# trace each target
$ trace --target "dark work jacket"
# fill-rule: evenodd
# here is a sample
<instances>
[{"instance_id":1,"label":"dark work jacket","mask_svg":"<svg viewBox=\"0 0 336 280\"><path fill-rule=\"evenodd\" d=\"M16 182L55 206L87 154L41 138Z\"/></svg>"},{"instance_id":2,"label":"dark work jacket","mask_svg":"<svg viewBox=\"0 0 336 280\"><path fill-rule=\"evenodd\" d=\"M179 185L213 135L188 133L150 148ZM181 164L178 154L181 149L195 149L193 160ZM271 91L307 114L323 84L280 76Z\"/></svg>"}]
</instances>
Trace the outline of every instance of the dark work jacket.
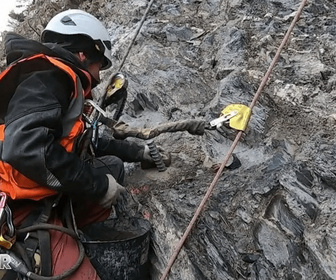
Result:
<instances>
[{"instance_id":1,"label":"dark work jacket","mask_svg":"<svg viewBox=\"0 0 336 280\"><path fill-rule=\"evenodd\" d=\"M5 96L0 105L0 123L5 124L5 140L0 143L0 159L22 174L40 185L58 192L63 192L75 195L84 195L93 199L102 197L106 192L108 185L107 177L102 175L88 162L81 159L75 151L69 153L60 143L62 135L64 118L67 114L74 90L74 83L67 73L51 64L37 59L34 63L21 62L19 67L13 67L6 76L7 78L0 81L0 96ZM83 87L90 89L91 83L90 76L75 55L55 44L42 44L36 41L26 39L10 32L5 39L5 45L7 64L10 65L22 59L41 53L60 59L77 74ZM100 139L97 151L99 155L107 154L116 155L126 161L142 161L143 147L134 143L123 141ZM51 177L56 178L56 182L50 181ZM89 91L86 97L90 97Z\"/></svg>"}]
</instances>

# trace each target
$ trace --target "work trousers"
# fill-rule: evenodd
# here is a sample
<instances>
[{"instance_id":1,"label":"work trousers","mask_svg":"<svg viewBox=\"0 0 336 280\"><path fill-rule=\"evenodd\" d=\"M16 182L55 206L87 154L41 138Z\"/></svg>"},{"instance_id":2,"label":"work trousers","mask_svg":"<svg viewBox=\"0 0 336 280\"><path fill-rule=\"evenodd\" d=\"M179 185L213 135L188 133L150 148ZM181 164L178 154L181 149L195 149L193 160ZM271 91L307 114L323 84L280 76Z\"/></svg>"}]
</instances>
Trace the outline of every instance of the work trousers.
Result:
<instances>
[{"instance_id":1,"label":"work trousers","mask_svg":"<svg viewBox=\"0 0 336 280\"><path fill-rule=\"evenodd\" d=\"M60 231L53 230L49 230L51 243L52 274L53 276L58 275L71 268L78 259L79 253L77 242L70 236ZM78 229L95 222L103 221L109 217L111 209L102 208L101 206L87 199L85 200L73 198L74 214ZM98 158L93 161L93 166L98 169L101 170L102 174L110 174L121 184L123 183L124 175L124 168L123 163L120 159L113 156L106 156L104 157ZM41 202L25 200L26 201L18 201L17 204L13 203L14 207L13 211L14 223L18 227L25 219ZM85 256L84 260L81 265L67 280L100 280L99 276L87 257ZM63 226L60 214L60 209L53 211L48 222L50 224Z\"/></svg>"}]
</instances>

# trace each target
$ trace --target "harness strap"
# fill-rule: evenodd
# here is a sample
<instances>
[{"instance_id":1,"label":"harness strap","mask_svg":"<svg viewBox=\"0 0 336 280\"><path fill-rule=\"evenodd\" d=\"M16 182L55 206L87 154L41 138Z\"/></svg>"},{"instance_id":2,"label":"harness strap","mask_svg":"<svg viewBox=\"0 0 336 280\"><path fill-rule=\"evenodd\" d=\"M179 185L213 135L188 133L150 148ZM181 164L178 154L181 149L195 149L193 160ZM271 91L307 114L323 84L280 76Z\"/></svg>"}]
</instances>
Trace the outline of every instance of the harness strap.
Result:
<instances>
[{"instance_id":1,"label":"harness strap","mask_svg":"<svg viewBox=\"0 0 336 280\"><path fill-rule=\"evenodd\" d=\"M41 260L41 275L44 276L51 276L52 266L51 254L50 239L50 235L49 231L45 230L38 230L37 233L39 243L39 247ZM44 209L45 211L42 212L40 217L38 223L46 223L49 219L53 205L53 202L47 204Z\"/></svg>"},{"instance_id":2,"label":"harness strap","mask_svg":"<svg viewBox=\"0 0 336 280\"><path fill-rule=\"evenodd\" d=\"M41 261L40 266L40 272L42 276L51 276L52 268L51 254L50 241L50 234L48 230L36 230L38 231L29 233L24 236L21 235L19 239L23 240L23 245L26 256L24 259L31 260L26 264L31 271L34 271L35 261L34 256L37 251L39 252ZM32 211L19 228L20 229L33 225L37 225L43 223L47 223L50 217L52 209L55 204L55 197L44 200L44 204L37 208ZM60 200L57 196L56 201Z\"/></svg>"},{"instance_id":3,"label":"harness strap","mask_svg":"<svg viewBox=\"0 0 336 280\"><path fill-rule=\"evenodd\" d=\"M0 279L5 280L24 280L28 279L55 280L65 279L74 273L79 267L83 261L85 256L85 250L80 240L77 232L77 228L75 220L72 214L72 201L68 196L63 197L60 195L56 197L50 197L43 200L43 203L36 205L33 211L31 211L22 223L17 230L17 240L9 251L0 247L0 253L5 253L14 255L21 263L21 269L7 270L5 275L0 275ZM50 230L56 230L68 235L75 239L78 247L79 253L77 261L71 268L56 276L52 276L51 248L50 247ZM62 222L66 227L46 223L49 221L52 211L56 213L56 209L61 210ZM39 266L37 266L34 257L38 251L40 257Z\"/></svg>"}]
</instances>

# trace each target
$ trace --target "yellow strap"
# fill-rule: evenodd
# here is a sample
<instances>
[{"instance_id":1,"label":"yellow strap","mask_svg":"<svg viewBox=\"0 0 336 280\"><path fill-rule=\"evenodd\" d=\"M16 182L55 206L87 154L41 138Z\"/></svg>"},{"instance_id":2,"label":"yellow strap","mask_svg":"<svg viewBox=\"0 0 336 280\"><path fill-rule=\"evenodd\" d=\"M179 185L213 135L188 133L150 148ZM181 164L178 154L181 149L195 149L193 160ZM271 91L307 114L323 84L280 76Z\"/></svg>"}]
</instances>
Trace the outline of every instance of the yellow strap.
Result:
<instances>
[{"instance_id":1,"label":"yellow strap","mask_svg":"<svg viewBox=\"0 0 336 280\"><path fill-rule=\"evenodd\" d=\"M233 111L237 111L238 113L233 117L229 120L229 126L237 130L245 131L246 128L248 124L251 114L251 109L245 105L241 104L230 104L221 111L221 114L225 115L228 114Z\"/></svg>"}]
</instances>

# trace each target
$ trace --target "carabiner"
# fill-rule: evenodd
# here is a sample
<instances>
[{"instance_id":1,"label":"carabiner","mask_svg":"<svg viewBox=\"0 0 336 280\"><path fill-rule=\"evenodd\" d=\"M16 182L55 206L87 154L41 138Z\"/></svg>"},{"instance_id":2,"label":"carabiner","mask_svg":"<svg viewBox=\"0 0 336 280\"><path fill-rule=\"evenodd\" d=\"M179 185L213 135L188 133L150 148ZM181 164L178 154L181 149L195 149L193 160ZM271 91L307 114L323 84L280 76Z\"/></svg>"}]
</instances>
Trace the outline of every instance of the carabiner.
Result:
<instances>
[{"instance_id":1,"label":"carabiner","mask_svg":"<svg viewBox=\"0 0 336 280\"><path fill-rule=\"evenodd\" d=\"M7 200L7 196L6 193L2 192L0 192L0 198L1 196L0 201L0 223L1 225L4 221L4 216L5 208Z\"/></svg>"},{"instance_id":2,"label":"carabiner","mask_svg":"<svg viewBox=\"0 0 336 280\"><path fill-rule=\"evenodd\" d=\"M15 227L13 221L13 217L12 212L9 206L7 204L5 207L6 216L6 220L8 229L8 236L12 238L15 234Z\"/></svg>"}]
</instances>

